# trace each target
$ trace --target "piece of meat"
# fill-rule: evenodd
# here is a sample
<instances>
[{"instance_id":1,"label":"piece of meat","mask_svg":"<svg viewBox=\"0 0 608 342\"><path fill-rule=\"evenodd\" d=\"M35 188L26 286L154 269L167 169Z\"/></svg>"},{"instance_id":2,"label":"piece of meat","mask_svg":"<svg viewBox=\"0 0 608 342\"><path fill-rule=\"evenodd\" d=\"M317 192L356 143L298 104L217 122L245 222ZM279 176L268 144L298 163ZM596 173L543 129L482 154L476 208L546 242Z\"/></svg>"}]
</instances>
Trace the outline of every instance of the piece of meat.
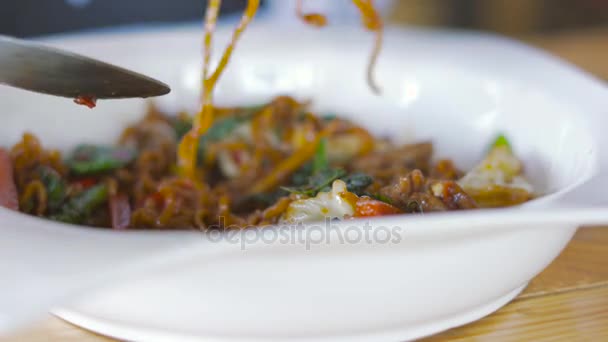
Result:
<instances>
[{"instance_id":1,"label":"piece of meat","mask_svg":"<svg viewBox=\"0 0 608 342\"><path fill-rule=\"evenodd\" d=\"M433 196L440 198L450 210L469 209L475 209L479 207L473 198L466 193L455 181L436 181L429 185Z\"/></svg>"},{"instance_id":2,"label":"piece of meat","mask_svg":"<svg viewBox=\"0 0 608 342\"><path fill-rule=\"evenodd\" d=\"M9 155L7 151L3 149L0 149L0 205L9 209L15 210L19 209L18 199L18 195L13 173L13 165Z\"/></svg>"},{"instance_id":3,"label":"piece of meat","mask_svg":"<svg viewBox=\"0 0 608 342\"><path fill-rule=\"evenodd\" d=\"M430 194L418 192L413 194L409 197L409 201L407 205L407 211L411 213L423 213L436 212L447 211L448 209L447 205L438 198Z\"/></svg>"},{"instance_id":4,"label":"piece of meat","mask_svg":"<svg viewBox=\"0 0 608 342\"><path fill-rule=\"evenodd\" d=\"M379 194L383 197L387 198L394 206L405 210L408 206L410 196L417 192L426 192L427 188L426 185L427 181L423 174L420 170L415 170L400 178L395 184L385 186L379 190Z\"/></svg>"},{"instance_id":5,"label":"piece of meat","mask_svg":"<svg viewBox=\"0 0 608 342\"><path fill-rule=\"evenodd\" d=\"M415 170L400 178L396 183L381 188L378 192L380 196L387 199L394 206L406 212L413 213L419 213L440 211L478 208L477 204L456 182L452 181L428 180L420 170Z\"/></svg>"}]
</instances>

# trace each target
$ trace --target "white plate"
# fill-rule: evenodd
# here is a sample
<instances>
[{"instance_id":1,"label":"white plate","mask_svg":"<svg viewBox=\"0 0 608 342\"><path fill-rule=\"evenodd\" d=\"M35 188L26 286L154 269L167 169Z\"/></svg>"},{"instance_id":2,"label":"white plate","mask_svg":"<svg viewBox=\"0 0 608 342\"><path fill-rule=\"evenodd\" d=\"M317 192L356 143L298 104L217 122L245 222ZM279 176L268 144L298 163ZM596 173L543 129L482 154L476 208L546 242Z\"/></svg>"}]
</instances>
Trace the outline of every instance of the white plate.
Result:
<instances>
[{"instance_id":1,"label":"white plate","mask_svg":"<svg viewBox=\"0 0 608 342\"><path fill-rule=\"evenodd\" d=\"M480 34L389 30L377 75L384 92L380 98L369 93L363 73L371 44L370 36L351 29L337 29L278 32L276 28L257 27L247 32L216 94L219 103L258 103L282 93L313 99L319 110L346 114L378 134L387 134L400 141L434 139L438 156L454 158L459 166L467 168L480 158L488 142L499 132L507 133L526 165L529 177L546 196L516 209L374 219L369 230L361 220L338 224L329 234L323 227L306 227L307 242L263 242L261 234L286 234L290 231L273 228L249 231L240 238L257 240L247 244L210 241L215 237L185 233L136 232L125 234L63 226L0 210L0 222L7 238L0 241L0 273L16 281L0 284L0 293L14 293L0 298L6 322L23 308L63 303L42 294L82 290L78 299L55 312L66 320L99 333L130 340L223 340L395 340L414 339L475 320L506 304L565 247L580 224L608 222L607 200L599 191L607 185L608 138L601 130L608 125L608 92L603 84L578 70L540 52L505 39ZM171 84L174 92L158 101L163 107L173 110L197 108L201 31L180 29L167 32L93 35L54 40L50 43L143 72ZM0 89L3 116L0 137L2 147L15 143L26 128L40 136L46 145L65 149L80 142L108 142L115 138L126 124L142 116L144 101L101 102L95 112L73 105L68 101L5 88ZM340 243L339 237L367 230L373 233L389 232L392 241ZM314 243L316 234L325 234L323 243ZM227 32L221 31L217 42L226 42ZM145 272L135 264L155 271Z\"/></svg>"}]
</instances>

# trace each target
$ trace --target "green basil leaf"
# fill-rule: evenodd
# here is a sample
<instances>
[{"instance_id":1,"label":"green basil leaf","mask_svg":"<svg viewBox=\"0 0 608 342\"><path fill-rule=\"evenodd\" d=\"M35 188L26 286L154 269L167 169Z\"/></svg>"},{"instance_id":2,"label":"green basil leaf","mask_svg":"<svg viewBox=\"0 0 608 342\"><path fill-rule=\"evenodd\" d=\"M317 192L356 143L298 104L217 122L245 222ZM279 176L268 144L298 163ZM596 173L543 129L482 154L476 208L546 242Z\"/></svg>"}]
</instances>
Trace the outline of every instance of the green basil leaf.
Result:
<instances>
[{"instance_id":1,"label":"green basil leaf","mask_svg":"<svg viewBox=\"0 0 608 342\"><path fill-rule=\"evenodd\" d=\"M309 196L314 196L318 193L322 191L329 191L333 182L338 179L346 175L345 171L341 169L326 169L313 175L309 177L308 184L300 187L282 187L282 189L291 193L299 194Z\"/></svg>"},{"instance_id":2,"label":"green basil leaf","mask_svg":"<svg viewBox=\"0 0 608 342\"><path fill-rule=\"evenodd\" d=\"M94 210L107 201L108 197L108 189L105 184L101 184L92 187L72 198L62 207L60 213L51 217L52 219L68 223L78 224L82 223L85 219L91 215Z\"/></svg>"},{"instance_id":3,"label":"green basil leaf","mask_svg":"<svg viewBox=\"0 0 608 342\"><path fill-rule=\"evenodd\" d=\"M175 132L178 139L180 139L187 133L192 129L192 124L191 120L187 120L182 118L174 118L171 120L171 124Z\"/></svg>"},{"instance_id":4,"label":"green basil leaf","mask_svg":"<svg viewBox=\"0 0 608 342\"><path fill-rule=\"evenodd\" d=\"M322 116L321 119L326 122L330 122L336 119L337 119L337 115L332 113L331 114L327 114Z\"/></svg>"},{"instance_id":5,"label":"green basil leaf","mask_svg":"<svg viewBox=\"0 0 608 342\"><path fill-rule=\"evenodd\" d=\"M251 119L253 115L263 108L263 106L255 106L244 108L234 116L227 117L217 120L200 139L198 154L199 160L203 160L206 148L208 144L221 141L221 140L225 139L243 123Z\"/></svg>"},{"instance_id":6,"label":"green basil leaf","mask_svg":"<svg viewBox=\"0 0 608 342\"><path fill-rule=\"evenodd\" d=\"M126 147L117 147L88 145L84 144L77 147L72 153L66 162L71 171L77 175L88 175L112 171L126 166L133 161L134 161L137 153L134 149Z\"/></svg>"},{"instance_id":7,"label":"green basil leaf","mask_svg":"<svg viewBox=\"0 0 608 342\"><path fill-rule=\"evenodd\" d=\"M49 211L52 213L56 211L61 207L64 202L66 198L67 192L67 186L65 182L59 174L53 169L47 166L41 166L39 170L40 178L46 189L47 193L47 202Z\"/></svg>"},{"instance_id":8,"label":"green basil leaf","mask_svg":"<svg viewBox=\"0 0 608 342\"><path fill-rule=\"evenodd\" d=\"M372 184L373 180L369 175L362 173L358 172L349 175L341 179L346 183L348 191L354 193L359 196L363 195L367 187Z\"/></svg>"},{"instance_id":9,"label":"green basil leaf","mask_svg":"<svg viewBox=\"0 0 608 342\"><path fill-rule=\"evenodd\" d=\"M329 169L329 160L327 150L327 138L322 138L318 146L313 159L313 174L319 173Z\"/></svg>"},{"instance_id":10,"label":"green basil leaf","mask_svg":"<svg viewBox=\"0 0 608 342\"><path fill-rule=\"evenodd\" d=\"M511 150L511 145L509 141L505 136L501 134L496 138L491 146L492 149L495 148L504 146Z\"/></svg>"}]
</instances>

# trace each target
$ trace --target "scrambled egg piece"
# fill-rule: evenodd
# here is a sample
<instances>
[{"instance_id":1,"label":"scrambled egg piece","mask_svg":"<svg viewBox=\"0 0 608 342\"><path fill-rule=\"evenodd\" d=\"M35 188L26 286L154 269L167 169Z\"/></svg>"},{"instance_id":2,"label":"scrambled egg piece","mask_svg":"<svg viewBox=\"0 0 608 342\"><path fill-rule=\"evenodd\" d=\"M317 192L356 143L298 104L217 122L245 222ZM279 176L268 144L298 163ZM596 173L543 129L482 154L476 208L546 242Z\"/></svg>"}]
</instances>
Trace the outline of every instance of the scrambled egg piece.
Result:
<instances>
[{"instance_id":1,"label":"scrambled egg piece","mask_svg":"<svg viewBox=\"0 0 608 342\"><path fill-rule=\"evenodd\" d=\"M330 192L319 192L316 197L298 200L291 203L281 219L281 223L308 222L323 221L326 217L342 219L347 216L352 216L355 214L356 204L358 198L355 194L348 192L346 183L341 180L337 180L332 183L332 188Z\"/></svg>"},{"instance_id":2,"label":"scrambled egg piece","mask_svg":"<svg viewBox=\"0 0 608 342\"><path fill-rule=\"evenodd\" d=\"M533 187L523 174L523 167L521 162L513 153L508 143L504 143L499 144L495 144L483 161L474 168L461 179L457 182L465 191L469 195L475 200L480 207L485 208L506 207L525 203L534 197L533 193L534 191Z\"/></svg>"},{"instance_id":3,"label":"scrambled egg piece","mask_svg":"<svg viewBox=\"0 0 608 342\"><path fill-rule=\"evenodd\" d=\"M496 185L506 187L523 189L529 192L533 192L533 188L523 174L523 167L521 162L513 153L510 147L506 145L501 145L493 147L483 161L469 172L458 182L461 187L466 188L478 189Z\"/></svg>"}]
</instances>

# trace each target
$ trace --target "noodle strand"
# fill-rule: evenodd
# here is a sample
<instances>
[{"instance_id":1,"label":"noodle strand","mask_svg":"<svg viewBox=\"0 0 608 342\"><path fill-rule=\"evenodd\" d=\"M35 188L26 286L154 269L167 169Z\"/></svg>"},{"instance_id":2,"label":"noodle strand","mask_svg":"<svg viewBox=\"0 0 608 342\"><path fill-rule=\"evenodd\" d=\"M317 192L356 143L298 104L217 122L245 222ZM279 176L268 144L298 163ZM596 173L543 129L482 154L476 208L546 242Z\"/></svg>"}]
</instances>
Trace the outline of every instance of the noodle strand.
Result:
<instances>
[{"instance_id":1,"label":"noodle strand","mask_svg":"<svg viewBox=\"0 0 608 342\"><path fill-rule=\"evenodd\" d=\"M206 14L205 25L205 31L203 77L203 89L202 106L201 110L194 119L193 128L183 138L178 148L178 167L181 174L189 178L194 179L196 175L196 168L198 144L200 137L206 133L213 123L214 118L213 99L213 92L218 81L225 69L231 57L237 42L244 31L255 16L260 4L260 0L248 0L248 3L240 22L234 32L231 41L225 50L215 71L210 76L209 73L213 36L220 10L222 0L211 0L208 5Z\"/></svg>"},{"instance_id":2,"label":"noodle strand","mask_svg":"<svg viewBox=\"0 0 608 342\"><path fill-rule=\"evenodd\" d=\"M363 24L368 30L376 33L375 40L367 70L367 79L370 87L375 94L380 94L381 90L375 79L375 70L383 44L384 26L381 17L375 8L372 0L352 0L352 1L361 13Z\"/></svg>"},{"instance_id":3,"label":"noodle strand","mask_svg":"<svg viewBox=\"0 0 608 342\"><path fill-rule=\"evenodd\" d=\"M328 23L327 17L322 14L318 13L304 13L303 8L303 0L296 0L296 15L307 24L312 26L319 27L325 27Z\"/></svg>"}]
</instances>

